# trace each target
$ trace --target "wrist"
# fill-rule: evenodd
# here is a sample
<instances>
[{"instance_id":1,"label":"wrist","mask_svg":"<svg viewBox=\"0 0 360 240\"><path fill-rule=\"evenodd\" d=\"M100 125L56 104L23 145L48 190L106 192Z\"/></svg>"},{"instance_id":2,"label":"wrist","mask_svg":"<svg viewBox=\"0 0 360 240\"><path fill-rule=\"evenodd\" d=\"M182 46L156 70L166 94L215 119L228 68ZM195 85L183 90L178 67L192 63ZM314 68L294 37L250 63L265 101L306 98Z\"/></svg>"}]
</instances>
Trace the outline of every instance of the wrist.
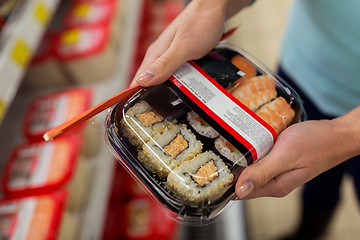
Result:
<instances>
[{"instance_id":1,"label":"wrist","mask_svg":"<svg viewBox=\"0 0 360 240\"><path fill-rule=\"evenodd\" d=\"M336 140L340 147L341 152L348 158L356 156L360 154L360 126L358 123L358 119L360 119L360 106L346 114L342 116L335 119L331 120L334 130L334 136L333 136Z\"/></svg>"}]
</instances>

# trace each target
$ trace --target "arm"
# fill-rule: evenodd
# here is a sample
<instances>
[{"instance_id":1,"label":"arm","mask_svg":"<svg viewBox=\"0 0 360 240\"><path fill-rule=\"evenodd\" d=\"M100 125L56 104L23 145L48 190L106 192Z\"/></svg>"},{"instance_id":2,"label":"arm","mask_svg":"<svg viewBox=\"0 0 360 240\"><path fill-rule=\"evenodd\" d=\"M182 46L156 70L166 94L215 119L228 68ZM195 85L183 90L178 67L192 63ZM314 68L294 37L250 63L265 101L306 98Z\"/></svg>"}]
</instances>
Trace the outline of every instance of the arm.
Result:
<instances>
[{"instance_id":1,"label":"arm","mask_svg":"<svg viewBox=\"0 0 360 240\"><path fill-rule=\"evenodd\" d=\"M197 59L202 57L210 51L217 43L224 32L224 22L230 17L253 1L251 0L192 0L186 7L180 15L163 31L159 37L148 49L141 65L137 72L132 84L136 82L143 86L147 86L159 84L167 80L174 71L183 63L189 60Z\"/></svg>"},{"instance_id":2,"label":"arm","mask_svg":"<svg viewBox=\"0 0 360 240\"><path fill-rule=\"evenodd\" d=\"M240 199L246 199L266 196L277 197L283 197L299 186L315 177L319 174L345 161L350 158L360 154L360 105L358 107L346 114L333 120L309 121L292 125L281 133L273 148L269 154L261 160L249 166L243 171L238 180L236 187L236 193Z\"/></svg>"}]
</instances>

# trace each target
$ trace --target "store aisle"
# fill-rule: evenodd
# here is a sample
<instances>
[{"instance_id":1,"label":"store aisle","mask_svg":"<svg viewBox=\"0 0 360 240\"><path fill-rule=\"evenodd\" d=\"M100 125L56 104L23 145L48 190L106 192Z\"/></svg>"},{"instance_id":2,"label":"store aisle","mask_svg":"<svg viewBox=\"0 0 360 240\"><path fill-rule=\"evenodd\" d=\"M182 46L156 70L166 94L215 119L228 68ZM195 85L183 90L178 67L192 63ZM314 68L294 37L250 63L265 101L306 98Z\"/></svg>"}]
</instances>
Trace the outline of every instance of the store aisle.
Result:
<instances>
[{"instance_id":1,"label":"store aisle","mask_svg":"<svg viewBox=\"0 0 360 240\"><path fill-rule=\"evenodd\" d=\"M273 0L261 1L259 0L252 6L230 20L229 24L229 28L240 24L239 28L234 35L230 38L230 42L236 46L243 48L273 70L276 70L278 53L283 31L286 25L286 17L291 4L291 0ZM300 207L300 199L301 189L297 189L287 196L281 199L267 198L263 198L251 200L245 202L248 224L248 230L249 240L274 240L291 232L296 225L299 217ZM337 210L334 220L331 225L328 234L322 239L331 240L342 239L353 240L358 239L360 232L359 228L360 222L360 213L351 180L346 178L342 187L342 201Z\"/></svg>"}]
</instances>

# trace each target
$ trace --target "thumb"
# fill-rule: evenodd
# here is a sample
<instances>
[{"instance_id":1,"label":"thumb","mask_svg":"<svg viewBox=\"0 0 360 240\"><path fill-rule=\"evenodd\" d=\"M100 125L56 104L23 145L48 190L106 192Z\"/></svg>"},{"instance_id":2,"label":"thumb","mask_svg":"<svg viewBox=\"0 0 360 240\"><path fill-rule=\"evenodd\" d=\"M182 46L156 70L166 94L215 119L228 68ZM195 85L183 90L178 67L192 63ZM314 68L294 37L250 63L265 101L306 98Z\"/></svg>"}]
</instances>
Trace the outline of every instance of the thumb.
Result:
<instances>
[{"instance_id":1,"label":"thumb","mask_svg":"<svg viewBox=\"0 0 360 240\"><path fill-rule=\"evenodd\" d=\"M260 188L270 182L271 180L285 171L285 167L282 161L271 161L277 158L271 158L271 153L269 155L260 160L244 169L244 170L240 175L237 182L236 187L236 193L239 198L243 199L249 196L255 190ZM259 195L255 197L260 197Z\"/></svg>"},{"instance_id":2,"label":"thumb","mask_svg":"<svg viewBox=\"0 0 360 240\"><path fill-rule=\"evenodd\" d=\"M143 86L147 86L156 85L160 84L166 81L177 68L182 64L188 60L188 50L180 48L182 47L177 48L172 44L166 51L147 66L145 70L140 73L135 79L137 83Z\"/></svg>"}]
</instances>

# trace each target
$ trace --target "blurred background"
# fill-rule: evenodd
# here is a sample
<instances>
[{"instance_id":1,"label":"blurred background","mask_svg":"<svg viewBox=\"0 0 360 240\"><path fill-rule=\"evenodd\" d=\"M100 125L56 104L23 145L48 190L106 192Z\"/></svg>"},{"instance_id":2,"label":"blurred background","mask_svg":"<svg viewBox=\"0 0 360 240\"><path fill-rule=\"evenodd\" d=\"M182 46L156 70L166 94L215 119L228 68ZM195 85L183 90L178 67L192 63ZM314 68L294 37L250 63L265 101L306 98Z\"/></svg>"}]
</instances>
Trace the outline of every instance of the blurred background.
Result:
<instances>
[{"instance_id":1,"label":"blurred background","mask_svg":"<svg viewBox=\"0 0 360 240\"><path fill-rule=\"evenodd\" d=\"M162 239L166 240L185 239L219 239L274 240L293 232L299 219L301 187L282 199L268 198L232 202L218 221L206 227L194 227L184 226L171 220L146 192L113 157L103 139L105 112L98 115L61 140L45 144L42 140L42 133L91 107L126 88L139 66L147 48L161 32L181 11L188 1L179 0L0 0L0 139L1 153L0 166L1 174L0 229L1 237L25 239L41 239L46 236L50 239ZM291 0L259 0L227 22L227 29L238 27L237 31L228 39L230 43L245 50L276 73L278 54L287 17L291 4ZM323 239L358 239L360 215L351 180L346 178L342 186L342 200L328 233Z\"/></svg>"}]
</instances>

